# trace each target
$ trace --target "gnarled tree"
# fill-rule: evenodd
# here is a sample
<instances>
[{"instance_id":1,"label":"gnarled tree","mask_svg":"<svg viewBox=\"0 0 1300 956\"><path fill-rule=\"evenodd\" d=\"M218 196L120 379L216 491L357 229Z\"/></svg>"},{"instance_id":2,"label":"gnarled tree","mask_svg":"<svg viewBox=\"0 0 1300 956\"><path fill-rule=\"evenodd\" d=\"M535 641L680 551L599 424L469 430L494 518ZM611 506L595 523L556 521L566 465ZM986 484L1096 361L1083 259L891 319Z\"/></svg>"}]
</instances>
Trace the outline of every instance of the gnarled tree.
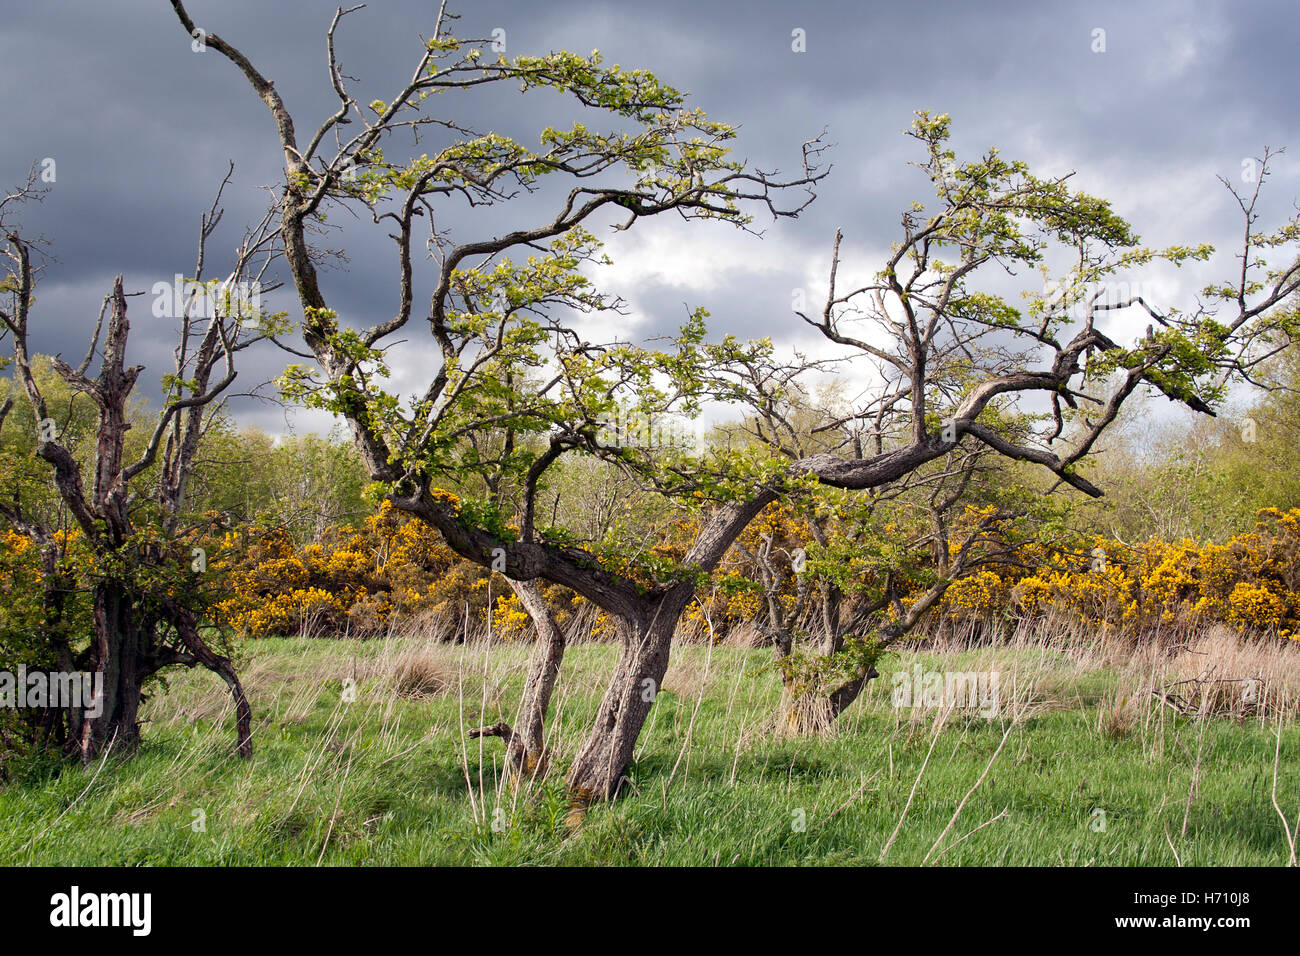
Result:
<instances>
[{"instance_id":1,"label":"gnarled tree","mask_svg":"<svg viewBox=\"0 0 1300 956\"><path fill-rule=\"evenodd\" d=\"M880 502L929 485L930 528L908 547L933 549L933 581L903 602L886 575L856 610L859 619L846 628L838 579L852 562L846 554L827 553L824 526L812 516L824 593L819 654L801 661L792 656L791 614L769 601L768 620L785 674L812 678L824 690L789 716L796 728L824 725L852 701L872 674L875 656L914 627L956 579L988 564L1015 560L1016 536L999 525L1027 510L1025 501L989 507L953 541L954 517L972 503L970 478L990 455L1044 467L1062 485L1098 498L1102 491L1078 471L1131 394L1144 387L1207 415L1233 382L1252 381L1253 369L1291 344L1298 320L1292 297L1300 285L1293 247L1300 233L1294 216L1273 232L1258 228L1260 187L1269 173L1270 152L1259 160L1260 175L1250 195L1240 195L1225 181L1244 214L1245 235L1234 279L1205 288L1189 309L1153 303L1134 293L1130 276L1158 260L1175 265L1211 257L1210 246L1147 249L1105 201L1068 190L1067 177L1044 181L992 150L976 162L960 163L948 148L949 118L919 112L910 134L926 149L921 168L936 191L932 209L916 202L902 217L902 238L871 281L845 289L840 279L842 234L835 237L826 299L820 314L799 316L841 350L844 374L864 385L868 400L809 421L789 388L810 366L747 369L751 436L824 485L868 493L858 512L872 513ZM1102 326L1110 315L1127 311L1149 325L1136 344L1122 346L1120 333ZM764 546L753 553L770 596L788 569ZM1021 288L1022 305L992 289L1041 272L1044 281Z\"/></svg>"},{"instance_id":2,"label":"gnarled tree","mask_svg":"<svg viewBox=\"0 0 1300 956\"><path fill-rule=\"evenodd\" d=\"M0 214L11 267L4 284L13 301L0 317L12 345L12 360L37 430L33 451L49 467L63 512L70 517L72 537L29 506L17 492L0 507L0 515L40 549L51 599L67 600L72 586L66 565L59 560L73 536L91 564L88 570L93 631L89 644L81 647L79 636L51 629L61 667L102 674L102 688L84 709L67 711L67 741L88 762L106 752L129 753L140 743L138 713L146 680L168 665L203 666L227 683L235 705L238 754L251 755L251 710L230 659L212 648L199 630L204 601L192 546L206 529L186 513L186 493L206 423L236 378L235 354L259 338L267 316L230 290L263 271L273 257L275 233L263 227L248 233L225 283L204 284L206 242L221 219L220 193L202 220L197 268L181 308L174 368L163 380L164 405L137 457L129 454L130 401L143 366L128 366L128 294L119 275L102 305L85 355L75 367L56 356L52 368L73 391L87 398L95 410L94 450L89 464L74 455L36 374L29 344L37 278L42 269L40 250L5 219L21 202L40 197L34 178L0 202Z\"/></svg>"},{"instance_id":3,"label":"gnarled tree","mask_svg":"<svg viewBox=\"0 0 1300 956\"><path fill-rule=\"evenodd\" d=\"M315 369L291 368L287 390L347 418L373 478L390 485L393 504L436 527L457 553L523 582L540 577L567 586L617 618L625 649L590 738L570 770L570 785L581 794L606 796L616 792L652 698L642 690L663 680L673 629L693 590L690 576L650 583L629 569L615 570L553 529L536 528L535 495L545 473L565 453L582 452L623 461L624 449L600 438L607 416L630 389L644 415L692 409L718 393L700 363L724 360L735 344L706 348L698 314L667 351L588 343L566 319L575 313L619 310L619 300L595 292L580 269L599 258L599 244L585 226L603 221L623 230L648 217L674 213L686 219L718 219L747 228L746 206L756 204L775 215L795 216L811 199L818 143L805 143L802 174L784 181L727 158L734 129L686 108L684 96L649 73L604 66L598 55L482 56L490 41L448 36L449 16L441 10L409 82L391 98L362 107L349 91L335 55L334 32L348 11L340 10L327 30L328 67L339 106L304 143L276 87L240 51L212 30L201 31L178 0L172 6L185 29L237 66L270 110L285 163L285 181L277 209L285 255L304 317L302 333ZM321 286L307 232L331 204L364 205L395 241L398 300L389 318L352 325L340 323ZM537 150L449 115L428 116L420 106L428 98L449 112L448 96L505 83L532 90L552 87L617 127L602 133L582 124L542 131ZM413 319L413 231L422 218L435 262L434 289L424 318L440 359L426 389L404 403L382 390L387 350ZM437 478L483 467L465 436L488 429L512 428L521 438L496 466L515 475L521 489L518 533L508 533L504 517L437 491ZM549 186L555 193L554 212L532 227L457 243L443 224L447 200L463 199L472 207L504 204ZM688 556L688 563L705 570L716 563L761 502L741 502L712 521ZM395 131L440 130L452 143L399 164L385 159L381 146ZM542 645L528 682L545 684L555 671ZM810 190L803 200L784 208L779 195L799 186ZM652 384L658 375L671 383L664 393ZM522 371L549 368L531 382ZM508 369L522 373L507 387Z\"/></svg>"},{"instance_id":4,"label":"gnarled tree","mask_svg":"<svg viewBox=\"0 0 1300 956\"><path fill-rule=\"evenodd\" d=\"M394 505L434 526L458 554L524 582L540 578L573 589L617 620L622 650L588 738L569 767L568 786L581 799L616 795L667 665L674 631L697 586L761 509L802 482L862 491L896 482L972 439L1004 456L1034 462L1089 495L1100 491L1076 469L1125 398L1144 381L1195 407L1209 409L1196 392L1211 370L1191 343L1222 328L1196 315L1129 349L1099 330L1092 300L1080 320L1050 311L1043 297L1024 315L972 282L977 270L1039 265L1050 241L1077 253L1061 303L1077 304L1088 285L1160 257L1178 263L1207 249L1145 250L1107 204L992 155L960 165L946 146L947 118L920 117L915 133L929 148L925 168L938 190L941 208L926 218L914 207L904 218L905 235L876 282L846 294L832 286L825 314L811 323L854 356L855 368L880 361L894 371L870 383L877 398L856 415L883 414L891 426L874 448L838 448L791 460L777 443L760 454L701 456L649 452L608 437L610 413L628 400L642 416L695 412L705 400L750 401L753 369L776 364L769 345L705 341L702 313L695 313L674 341L660 348L590 342L577 321L584 313L618 310L619 302L594 290L583 268L602 259L592 225L624 229L662 213L748 225L747 205L792 217L810 200L783 208L784 191L817 183L817 141L804 144L803 172L784 182L726 158L735 130L684 108L684 96L653 76L570 54L484 57L491 40L452 38L441 10L410 78L392 97L363 106L354 98L335 55L334 32L351 9L338 11L327 32L328 71L339 106L304 140L275 86L235 45L193 21L180 0L171 1L183 28L240 70L271 113L286 176L274 211L303 318L304 365L289 369L287 391L346 418L373 478L386 484ZM680 562L629 561L626 553L585 543L538 518L538 490L554 463L568 455L592 455L618 464L650 488L714 502ZM342 318L330 306L307 235L329 207L359 207L395 241L395 304L390 314ZM502 85L559 90L618 128L598 133L585 124L541 131L537 149L455 117L455 97ZM1037 394L1055 405L1091 400L1078 385L1087 370L1121 367L1128 377L1069 447L1005 437L987 423L986 409L1017 394ZM479 472L485 465L467 435L510 428L519 439L490 464L516 481L515 514L503 514L493 501L461 501L436 486L442 476ZM535 225L458 242L452 238L450 199L476 207L505 205L524 196ZM427 387L402 397L388 391L389 366L415 323L428 329L435 356ZM413 230L422 221L434 272L427 313L414 322ZM395 132L433 130L446 146L396 162L381 149ZM882 303L874 316L889 344L853 335L838 307L860 299ZM1274 296L1213 339L1224 352L1281 299ZM532 669L546 681L547 655L539 653ZM544 194L553 201L550 214L536 213Z\"/></svg>"}]
</instances>

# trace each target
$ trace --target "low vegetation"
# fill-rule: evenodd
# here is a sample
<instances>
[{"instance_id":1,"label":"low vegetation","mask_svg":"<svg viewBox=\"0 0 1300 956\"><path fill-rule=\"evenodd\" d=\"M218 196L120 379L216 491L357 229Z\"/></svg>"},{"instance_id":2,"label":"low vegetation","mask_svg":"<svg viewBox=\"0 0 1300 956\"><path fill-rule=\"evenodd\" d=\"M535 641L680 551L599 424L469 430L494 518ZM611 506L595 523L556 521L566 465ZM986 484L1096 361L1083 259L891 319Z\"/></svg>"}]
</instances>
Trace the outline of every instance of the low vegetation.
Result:
<instances>
[{"instance_id":1,"label":"low vegetation","mask_svg":"<svg viewBox=\"0 0 1300 956\"><path fill-rule=\"evenodd\" d=\"M772 733L780 685L765 649L687 644L679 648L637 752L626 799L599 810L575 808L554 778L514 786L502 773L499 748L467 736L470 727L513 714L529 648L486 643L481 631L461 645L414 634L367 642L275 638L246 644L242 670L256 709L257 752L250 761L230 761L229 699L218 682L199 672L184 674L147 703L148 741L132 762L110 757L85 769L33 775L0 791L0 859L6 863L113 864L807 864L1276 865L1294 854L1272 797L1300 787L1300 767L1276 756L1300 746L1293 713L1300 696L1300 647L1278 643L1242 646L1224 633L1173 653L1044 629L998 646L963 650L935 644L894 653L854 709L816 743ZM572 648L554 702L549 744L562 761L580 744L616 649L606 643L579 643ZM998 672L1002 699L995 719L964 709L892 706L893 674L916 670ZM1252 707L1216 704L1214 692L1179 691L1223 674L1259 674L1271 689ZM1189 707L1171 707L1161 693L1189 698Z\"/></svg>"}]
</instances>

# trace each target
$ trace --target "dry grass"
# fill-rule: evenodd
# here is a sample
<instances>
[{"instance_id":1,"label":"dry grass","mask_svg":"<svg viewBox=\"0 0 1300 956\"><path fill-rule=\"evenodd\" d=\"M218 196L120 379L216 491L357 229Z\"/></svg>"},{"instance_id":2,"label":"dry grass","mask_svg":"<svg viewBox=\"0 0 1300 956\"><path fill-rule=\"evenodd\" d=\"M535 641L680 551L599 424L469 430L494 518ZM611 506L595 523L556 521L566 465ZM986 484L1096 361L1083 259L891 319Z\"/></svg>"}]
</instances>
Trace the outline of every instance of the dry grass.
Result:
<instances>
[{"instance_id":1,"label":"dry grass","mask_svg":"<svg viewBox=\"0 0 1300 956\"><path fill-rule=\"evenodd\" d=\"M845 715L821 728L829 742L883 713L892 729L909 740L933 733L934 707L890 707L891 673L922 660L929 669L998 673L1003 720L1010 701L1021 716L1050 711L1083 712L1096 737L1116 742L1131 737L1153 750L1165 747L1174 718L1191 716L1270 723L1300 718L1300 644L1239 636L1220 628L1187 635L1177 642L1082 631L1055 621L1022 626L999 642L971 643L970 634L926 639L914 648L901 647ZM421 729L422 740L439 723L456 733L458 760L481 821L504 799L478 772L501 754L499 741L468 738L469 730L501 720L517 726L519 693L534 649L530 643L490 640L482 627L457 644L444 638L464 636L447 621L421 619L373 640L312 643L311 651L295 658L262 654L256 641L245 644L238 668L261 725L300 725L324 707L341 722L345 712L378 707L379 733L394 760L412 746L402 742L401 711L394 702L453 701L453 712ZM725 722L747 707L754 692L778 680L774 674L757 675L770 661L770 654L709 653L697 645L691 653L675 653L662 688L679 699L675 707L653 709L646 739L666 720L675 734L672 776L679 781L695 772L700 708L705 699L725 703ZM564 766L589 731L579 710L565 706L572 700L596 700L604 691L615 648L602 649L601 665L566 663L557 686L547 730L552 765ZM230 697L221 681L197 670L180 681L184 692L157 694L147 713L154 726L229 725L233 718ZM747 753L789 733L787 708L773 703L734 723L726 750L730 780ZM985 719L967 707L945 716L944 723L962 740ZM347 734L332 730L319 745L346 762ZM751 646L757 629L743 626L717 645ZM575 621L569 639L575 646L591 640ZM807 735L818 715L808 714L798 721L800 735ZM343 700L349 681L359 690L356 704ZM190 750L183 762L203 761L205 754ZM211 747L222 750L229 742L218 736Z\"/></svg>"},{"instance_id":2,"label":"dry grass","mask_svg":"<svg viewBox=\"0 0 1300 956\"><path fill-rule=\"evenodd\" d=\"M391 673L394 691L400 697L406 699L417 699L433 697L445 692L457 682L459 675L442 661L437 654L426 648L415 647L406 651L394 665Z\"/></svg>"},{"instance_id":3,"label":"dry grass","mask_svg":"<svg viewBox=\"0 0 1300 956\"><path fill-rule=\"evenodd\" d=\"M1145 647L1135 658L1130 669L1145 678L1148 694L1155 700L1186 714L1265 719L1280 714L1288 720L1300 716L1300 648L1295 642L1260 638L1243 639L1224 628L1215 627L1167 652Z\"/></svg>"},{"instance_id":4,"label":"dry grass","mask_svg":"<svg viewBox=\"0 0 1300 956\"><path fill-rule=\"evenodd\" d=\"M546 729L550 776L518 781L502 774L502 741L468 736L477 727L503 721L517 727L520 692L534 647L473 632L460 644L436 638L447 629L430 619L370 640L242 642L238 669L254 703L257 755L251 764L231 764L230 701L220 680L199 670L178 674L172 690L149 701L151 773L169 784L143 788L123 777L123 798L105 805L104 816L120 831L174 834L194 807L206 807L216 827L237 829L269 859L290 844L306 863L338 861L369 841L427 841L398 860L453 859L441 833L467 834L455 860L511 859L517 840L532 846L529 862L554 862L574 855L626 863L638 854L639 828L676 839L681 859L734 861L741 843L722 824L727 815L753 837L746 815L787 831L791 806L808 808L808 840L826 840L827 861L869 848L870 858L913 865L981 861L1090 862L1075 833L1096 807L1111 807L1092 792L1103 782L1136 808L1121 824L1140 828L1144 814L1161 818L1124 861L1150 862L1150 847L1168 845L1180 863L1240 858L1216 840L1210 816L1253 796L1269 814L1243 848L1277 844L1289 859L1297 838L1294 769L1296 700L1300 698L1300 647L1210 630L1172 644L1037 622L992 643L951 636L897 649L880 666L882 674L824 735L783 740L781 686L769 650L740 650L751 637L675 649L663 689L638 745L630 800L612 815L574 811L562 793L563 771L590 732L592 715L617 658L617 646L578 640L561 673ZM999 706L991 719L972 706L891 706L892 675L919 665L926 671L999 673ZM1057 794L1070 820L1039 819L1001 797L1010 790ZM1246 709L1229 689L1258 679L1259 706ZM79 787L51 806L41 824L59 824ZM1250 765L1259 722L1267 737L1267 766ZM1183 714L1151 691L1172 689L1197 709ZM762 850L763 859L788 860L782 843ZM1270 806L1270 774L1276 765L1275 802Z\"/></svg>"},{"instance_id":5,"label":"dry grass","mask_svg":"<svg viewBox=\"0 0 1300 956\"><path fill-rule=\"evenodd\" d=\"M770 645L770 641L753 623L745 622L734 628L727 634L722 643L726 646L736 648L758 648Z\"/></svg>"},{"instance_id":6,"label":"dry grass","mask_svg":"<svg viewBox=\"0 0 1300 956\"><path fill-rule=\"evenodd\" d=\"M720 679L719 674L708 666L708 661L695 656L687 657L679 655L671 659L669 667L665 675L662 689L683 698L696 699Z\"/></svg>"},{"instance_id":7,"label":"dry grass","mask_svg":"<svg viewBox=\"0 0 1300 956\"><path fill-rule=\"evenodd\" d=\"M1131 697L1121 694L1117 699L1113 699L1109 705L1104 705L1099 709L1098 729L1107 738L1114 740L1129 736L1134 729L1137 721L1137 712Z\"/></svg>"},{"instance_id":8,"label":"dry grass","mask_svg":"<svg viewBox=\"0 0 1300 956\"><path fill-rule=\"evenodd\" d=\"M1065 696L1082 675L1108 673L1116 676L1114 692L1105 703L1101 730L1121 736L1153 709L1168 707L1184 715L1263 719L1280 714L1287 719L1300 718L1300 642L1261 636L1241 636L1218 624L1202 630L1174 629L1164 633L1140 635L1107 631L1088 632L1077 625L1046 619L1022 624L1002 641L974 645L971 632L926 639L916 645L931 653L968 651L966 663L1014 659L1022 677L1034 679L1040 699L1063 707L1071 704Z\"/></svg>"}]
</instances>

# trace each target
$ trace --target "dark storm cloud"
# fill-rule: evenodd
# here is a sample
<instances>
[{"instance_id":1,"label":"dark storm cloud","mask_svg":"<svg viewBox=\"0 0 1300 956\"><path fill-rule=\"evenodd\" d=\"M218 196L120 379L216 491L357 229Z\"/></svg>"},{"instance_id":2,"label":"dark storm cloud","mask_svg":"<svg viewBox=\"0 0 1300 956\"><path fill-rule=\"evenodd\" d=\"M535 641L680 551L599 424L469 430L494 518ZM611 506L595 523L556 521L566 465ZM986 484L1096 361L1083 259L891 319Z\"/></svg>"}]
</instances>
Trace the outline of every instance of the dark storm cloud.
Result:
<instances>
[{"instance_id":1,"label":"dark storm cloud","mask_svg":"<svg viewBox=\"0 0 1300 956\"><path fill-rule=\"evenodd\" d=\"M612 4L488 0L462 4L459 33L481 37L503 27L511 54L600 48L609 62L653 69L714 117L743 127L737 153L764 169L796 170L799 144L827 127L835 169L816 202L796 223L767 224L763 240L680 223L618 236L610 247L632 284L611 286L638 309L627 325L642 336L676 328L689 304L709 307L716 328L746 335L789 336L791 290L807 285L812 304L836 226L860 249L884 249L897 232L898 214L912 199L928 199L905 128L918 107L951 113L959 156L997 144L1005 155L1077 172L1080 187L1113 197L1149 242L1212 241L1229 248L1239 227L1213 175L1238 175L1241 160L1268 145L1300 144L1293 54L1300 32L1289 3L930 4L641 2ZM59 177L44 203L25 214L26 228L50 238L57 260L44 276L34 346L78 355L111 277L121 271L136 291L192 269L198 218L232 159L237 175L226 195L226 219L210 253L217 264L264 207L260 185L274 183L280 168L269 117L242 77L215 52L194 53L166 3L43 3L7 11L0 48L7 124L0 150L0 179L17 183L32 162L53 157ZM191 0L194 21L238 45L277 84L305 136L333 106L323 59L323 38L334 4ZM386 97L408 77L437 4L403 0L373 4L347 20L338 48L361 101ZM390 244L380 232L338 215L324 245L345 245L350 259L324 274L326 292L344 316L369 321L391 314L395 298ZM469 101L460 117L531 143L542 126L570 122L578 112L552 97L506 95ZM168 361L170 322L151 318L145 297L132 300L135 359L149 366L150 390ZM1269 210L1285 210L1300 186L1291 160L1279 165ZM240 384L271 379L284 359L270 350L248 361ZM244 404L240 414L269 428L283 428L283 412ZM689 260L636 261L672 247L693 250ZM523 224L504 215L462 236ZM794 30L805 32L807 53L791 51ZM1095 29L1105 30L1105 53L1093 52ZM549 208L544 199L528 203L528 212Z\"/></svg>"}]
</instances>

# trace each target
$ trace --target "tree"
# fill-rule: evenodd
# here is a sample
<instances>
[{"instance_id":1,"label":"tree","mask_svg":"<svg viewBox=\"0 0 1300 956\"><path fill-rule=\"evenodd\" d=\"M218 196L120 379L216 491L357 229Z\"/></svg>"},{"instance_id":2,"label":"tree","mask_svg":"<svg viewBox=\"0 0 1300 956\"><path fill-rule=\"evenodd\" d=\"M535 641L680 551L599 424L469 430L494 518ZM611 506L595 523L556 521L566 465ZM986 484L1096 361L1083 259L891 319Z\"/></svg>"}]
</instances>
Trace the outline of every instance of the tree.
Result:
<instances>
[{"instance_id":1,"label":"tree","mask_svg":"<svg viewBox=\"0 0 1300 956\"><path fill-rule=\"evenodd\" d=\"M1013 487L1003 487L988 448L954 446L944 458L884 487L860 494L819 486L771 505L736 543L744 574L754 581L761 596L759 617L763 634L771 644L784 690L776 727L783 733L798 735L826 731L879 674L876 667L890 644L915 630L953 584L991 566L1015 561L1021 538L1013 526L1031 507Z\"/></svg>"},{"instance_id":2,"label":"tree","mask_svg":"<svg viewBox=\"0 0 1300 956\"><path fill-rule=\"evenodd\" d=\"M142 367L125 364L130 326L122 276L118 276L104 301L84 358L76 367L55 356L52 367L69 391L85 398L94 411L93 458L89 463L77 459L43 387L27 342L38 274L43 270L40 245L24 239L11 219L19 204L39 197L34 170L25 185L0 200L0 222L11 267L3 284L13 304L0 312L0 321L12 344L12 359L36 427L34 454L47 465L83 559L81 573L90 579L93 636L88 647L73 649L74 636L61 626L73 594L73 573L66 560L70 536L58 526L62 515L30 506L18 485L0 514L40 550L47 593L46 634L61 668L86 670L102 675L102 687L84 711L68 711L67 739L87 763L110 750L129 754L139 743L138 713L146 680L170 665L203 666L223 678L235 702L238 753L251 755L251 710L229 657L215 651L199 632L204 599L200 577L190 571L204 563L189 548L205 529L191 521L185 507L190 477L208 417L235 379L234 355L260 337L255 328L272 320L231 297L230 289L260 263L265 266L274 234L263 229L247 235L225 287L204 285L205 245L221 218L220 191L201 223L197 269L178 319L180 324L174 369L163 380L165 402L137 458L128 457L129 403ZM213 292L218 307L209 315L199 305ZM8 398L0 408L0 428L14 401Z\"/></svg>"},{"instance_id":3,"label":"tree","mask_svg":"<svg viewBox=\"0 0 1300 956\"><path fill-rule=\"evenodd\" d=\"M452 38L442 10L410 81L391 98L363 108L350 93L333 50L341 9L326 32L329 73L339 106L303 144L276 88L241 51L211 31L200 31L179 0L172 3L182 26L240 69L271 113L286 174L275 212L300 307L310 366L290 367L286 392L346 418L372 478L387 485L392 504L434 526L458 554L522 582L540 578L569 588L604 609L618 624L622 650L588 737L569 768L567 783L576 798L608 798L618 793L668 662L673 632L699 584L763 507L802 484L860 490L886 486L941 458L967 437L1008 458L1033 462L1089 495L1101 492L1076 469L1125 399L1144 381L1201 410L1210 408L1195 391L1275 299L1220 330L1206 316L1159 317L1166 330L1128 349L1097 329L1086 286L1160 258L1175 262L1210 254L1208 248L1146 251L1106 203L991 154L962 165L947 148L948 118L921 115L913 132L929 152L924 168L939 192L940 210L923 220L917 206L904 215L904 236L876 283L846 294L835 290L838 240L826 312L810 322L862 364L883 363L876 399L858 415L883 415L891 428L874 449L821 452L792 461L780 448L704 456L640 447L610 436L611 415L627 401L641 418L696 413L704 401L754 401L753 371L778 365L771 343L707 342L700 310L661 348L587 341L564 316L619 309L619 302L594 290L582 267L602 261L599 242L586 227L613 213L620 230L663 212L748 226L750 205L792 217L807 203L782 209L779 195L818 182L818 141L805 142L803 174L785 182L726 159L733 129L685 109L682 94L648 74L569 54L482 58L489 41ZM714 503L680 562L666 562L582 543L537 512L539 488L553 465L569 454L603 458L659 493ZM357 325L341 322L322 288L306 233L332 204L363 207L395 240L397 295L392 317ZM633 131L543 130L538 150L455 119L448 95L505 83L555 89ZM1091 400L1076 386L1086 359L1089 373L1122 366L1126 379L1065 453L1000 435L984 414L1015 394L1042 394L1058 409ZM440 358L424 391L404 397L386 391L391 348L412 320L412 229L418 217L428 226L436 276L426 321ZM1041 265L1050 239L1078 255L1053 306L1040 294L1026 316L969 282L978 268ZM554 185L556 213L506 234L456 243L441 222L440 200L461 197L473 207L503 204ZM502 514L497 502L461 499L436 487L436 480L489 470L510 477L516 489L517 514ZM895 300L901 310L875 316L893 350L852 335L836 307L858 297ZM451 144L399 164L385 159L379 144L397 130L418 131L435 123ZM521 438L485 460L467 436L508 427ZM1081 322L1052 309L1084 303ZM606 181L631 171L640 177L634 186ZM420 105L431 96L444 113L426 116ZM936 259L947 248L958 254L952 265ZM1298 280L1293 272L1278 281L1290 291ZM1022 349L994 344L998 334ZM344 137L344 121L361 127Z\"/></svg>"},{"instance_id":4,"label":"tree","mask_svg":"<svg viewBox=\"0 0 1300 956\"><path fill-rule=\"evenodd\" d=\"M238 50L212 31L200 31L178 0L172 5L185 30L231 61L247 78L274 118L287 175L277 210L286 259L304 315L302 333L318 371L290 369L288 391L347 418L372 477L389 485L393 504L436 527L460 555L525 582L541 577L567 586L619 620L624 652L590 740L570 771L570 785L580 794L613 795L653 696L666 667L669 640L694 586L686 579L648 588L630 573L613 572L587 551L536 529L536 493L547 470L565 455L578 451L622 461L623 449L601 441L600 432L622 393L635 390L642 415L694 409L717 392L699 366L724 359L736 345L703 346L702 315L695 315L669 350L589 344L552 312L618 310L619 302L592 290L580 267L600 260L599 243L583 225L616 213L619 229L664 212L749 226L741 205L758 203L775 215L795 216L812 197L788 210L777 203L779 192L816 183L816 140L804 145L804 174L785 182L726 158L735 130L684 107L684 96L649 73L603 66L600 57L564 53L483 60L479 42L444 35L451 18L442 10L410 81L394 97L362 107L349 93L334 53L334 34L346 11L338 11L327 33L329 72L340 106L302 146L292 118L272 83ZM340 325L321 288L307 234L329 203L366 205L374 220L394 230L400 291L394 316L358 330ZM584 125L542 131L540 151L447 117L424 116L418 107L427 97L516 82L526 91L551 87L634 131L595 132ZM426 390L404 406L381 389L387 343L412 320L412 229L421 216L428 225L438 270L427 322L442 359ZM435 227L438 200L461 197L474 206L503 204L557 179L567 182L554 217L505 235L457 244ZM432 482L487 468L466 436L506 425L535 440L509 446L493 467L515 479L523 502L516 535L489 503L461 502ZM436 124L454 139L440 151L398 165L384 160L380 142L394 132ZM699 540L687 559L705 570L714 564L759 504L742 503ZM361 130L325 153L326 136L359 119ZM538 382L520 374L510 386L507 370L541 370L549 358L553 370ZM530 685L554 672L543 652L533 662ZM650 387L657 375L672 383L665 393ZM516 250L531 253L525 263L503 257Z\"/></svg>"},{"instance_id":5,"label":"tree","mask_svg":"<svg viewBox=\"0 0 1300 956\"><path fill-rule=\"evenodd\" d=\"M825 524L813 509L808 522L821 552L825 594L821 654L807 661L792 654L789 614L769 599L768 618L787 686L813 687L811 716L796 706L790 720L798 727L825 725L858 695L880 653L914 627L955 581L990 564L1014 562L1018 544L1031 540L1006 526L1031 509L1028 500L983 501L963 530L953 518L971 515L971 479L988 453L1045 467L1057 482L1098 498L1102 492L1077 471L1140 386L1208 415L1233 381L1246 381L1292 342L1298 313L1289 299L1300 285L1300 270L1292 253L1273 269L1262 253L1300 239L1294 217L1273 233L1257 230L1259 185L1268 173L1269 152L1260 161L1261 178L1250 196L1241 196L1226 182L1245 217L1246 233L1237 280L1204 289L1195 310L1159 312L1139 295L1128 294L1125 273L1159 259L1175 264L1211 256L1210 246L1143 249L1129 227L1102 200L1066 190L1066 179L1039 180L1022 163L1006 163L993 149L977 162L962 164L947 146L949 118L921 112L910 132L927 150L922 168L936 190L937 210L915 204L902 216L903 238L872 282L843 292L839 285L841 233L835 236L827 295L821 315L799 317L843 349L847 363L872 363L878 385L859 406L800 421L789 384L812 365L750 371L753 435L828 486L870 489L863 515L917 487L928 488L929 529L892 556L860 611L872 638L849 646L840 632L841 586L864 542L848 552L827 548ZM1054 245L1073 257L1068 272L1041 288L1021 290L1029 306L1024 312L972 283L980 271L1039 268L1045 277ZM1135 347L1123 347L1098 326L1106 312L1137 308L1155 322ZM904 607L894 579L924 546L931 550L933 575ZM884 491L863 474L867 463L911 458L910 467ZM755 552L767 593L781 583L769 546ZM1018 399L1045 394L1049 408L1036 414L1017 408ZM1097 417L1080 412L1080 402L1095 406ZM834 444L831 455L809 446ZM869 622L888 608L892 618ZM978 441L963 450L965 435ZM874 444L875 459L862 456Z\"/></svg>"},{"instance_id":6,"label":"tree","mask_svg":"<svg viewBox=\"0 0 1300 956\"><path fill-rule=\"evenodd\" d=\"M1276 507L1286 510L1300 503L1300 482L1297 478L1296 438L1300 433L1300 355L1290 349L1268 360L1251 376L1255 387L1244 393L1228 414L1189 423L1182 417L1161 421L1148 403L1129 403L1118 424L1125 426L1121 435L1110 437L1099 461L1110 474L1108 496L1079 516L1094 527L1106 527L1116 539L1135 542L1154 536L1163 540L1190 538L1220 540L1253 526L1261 508Z\"/></svg>"}]
</instances>

